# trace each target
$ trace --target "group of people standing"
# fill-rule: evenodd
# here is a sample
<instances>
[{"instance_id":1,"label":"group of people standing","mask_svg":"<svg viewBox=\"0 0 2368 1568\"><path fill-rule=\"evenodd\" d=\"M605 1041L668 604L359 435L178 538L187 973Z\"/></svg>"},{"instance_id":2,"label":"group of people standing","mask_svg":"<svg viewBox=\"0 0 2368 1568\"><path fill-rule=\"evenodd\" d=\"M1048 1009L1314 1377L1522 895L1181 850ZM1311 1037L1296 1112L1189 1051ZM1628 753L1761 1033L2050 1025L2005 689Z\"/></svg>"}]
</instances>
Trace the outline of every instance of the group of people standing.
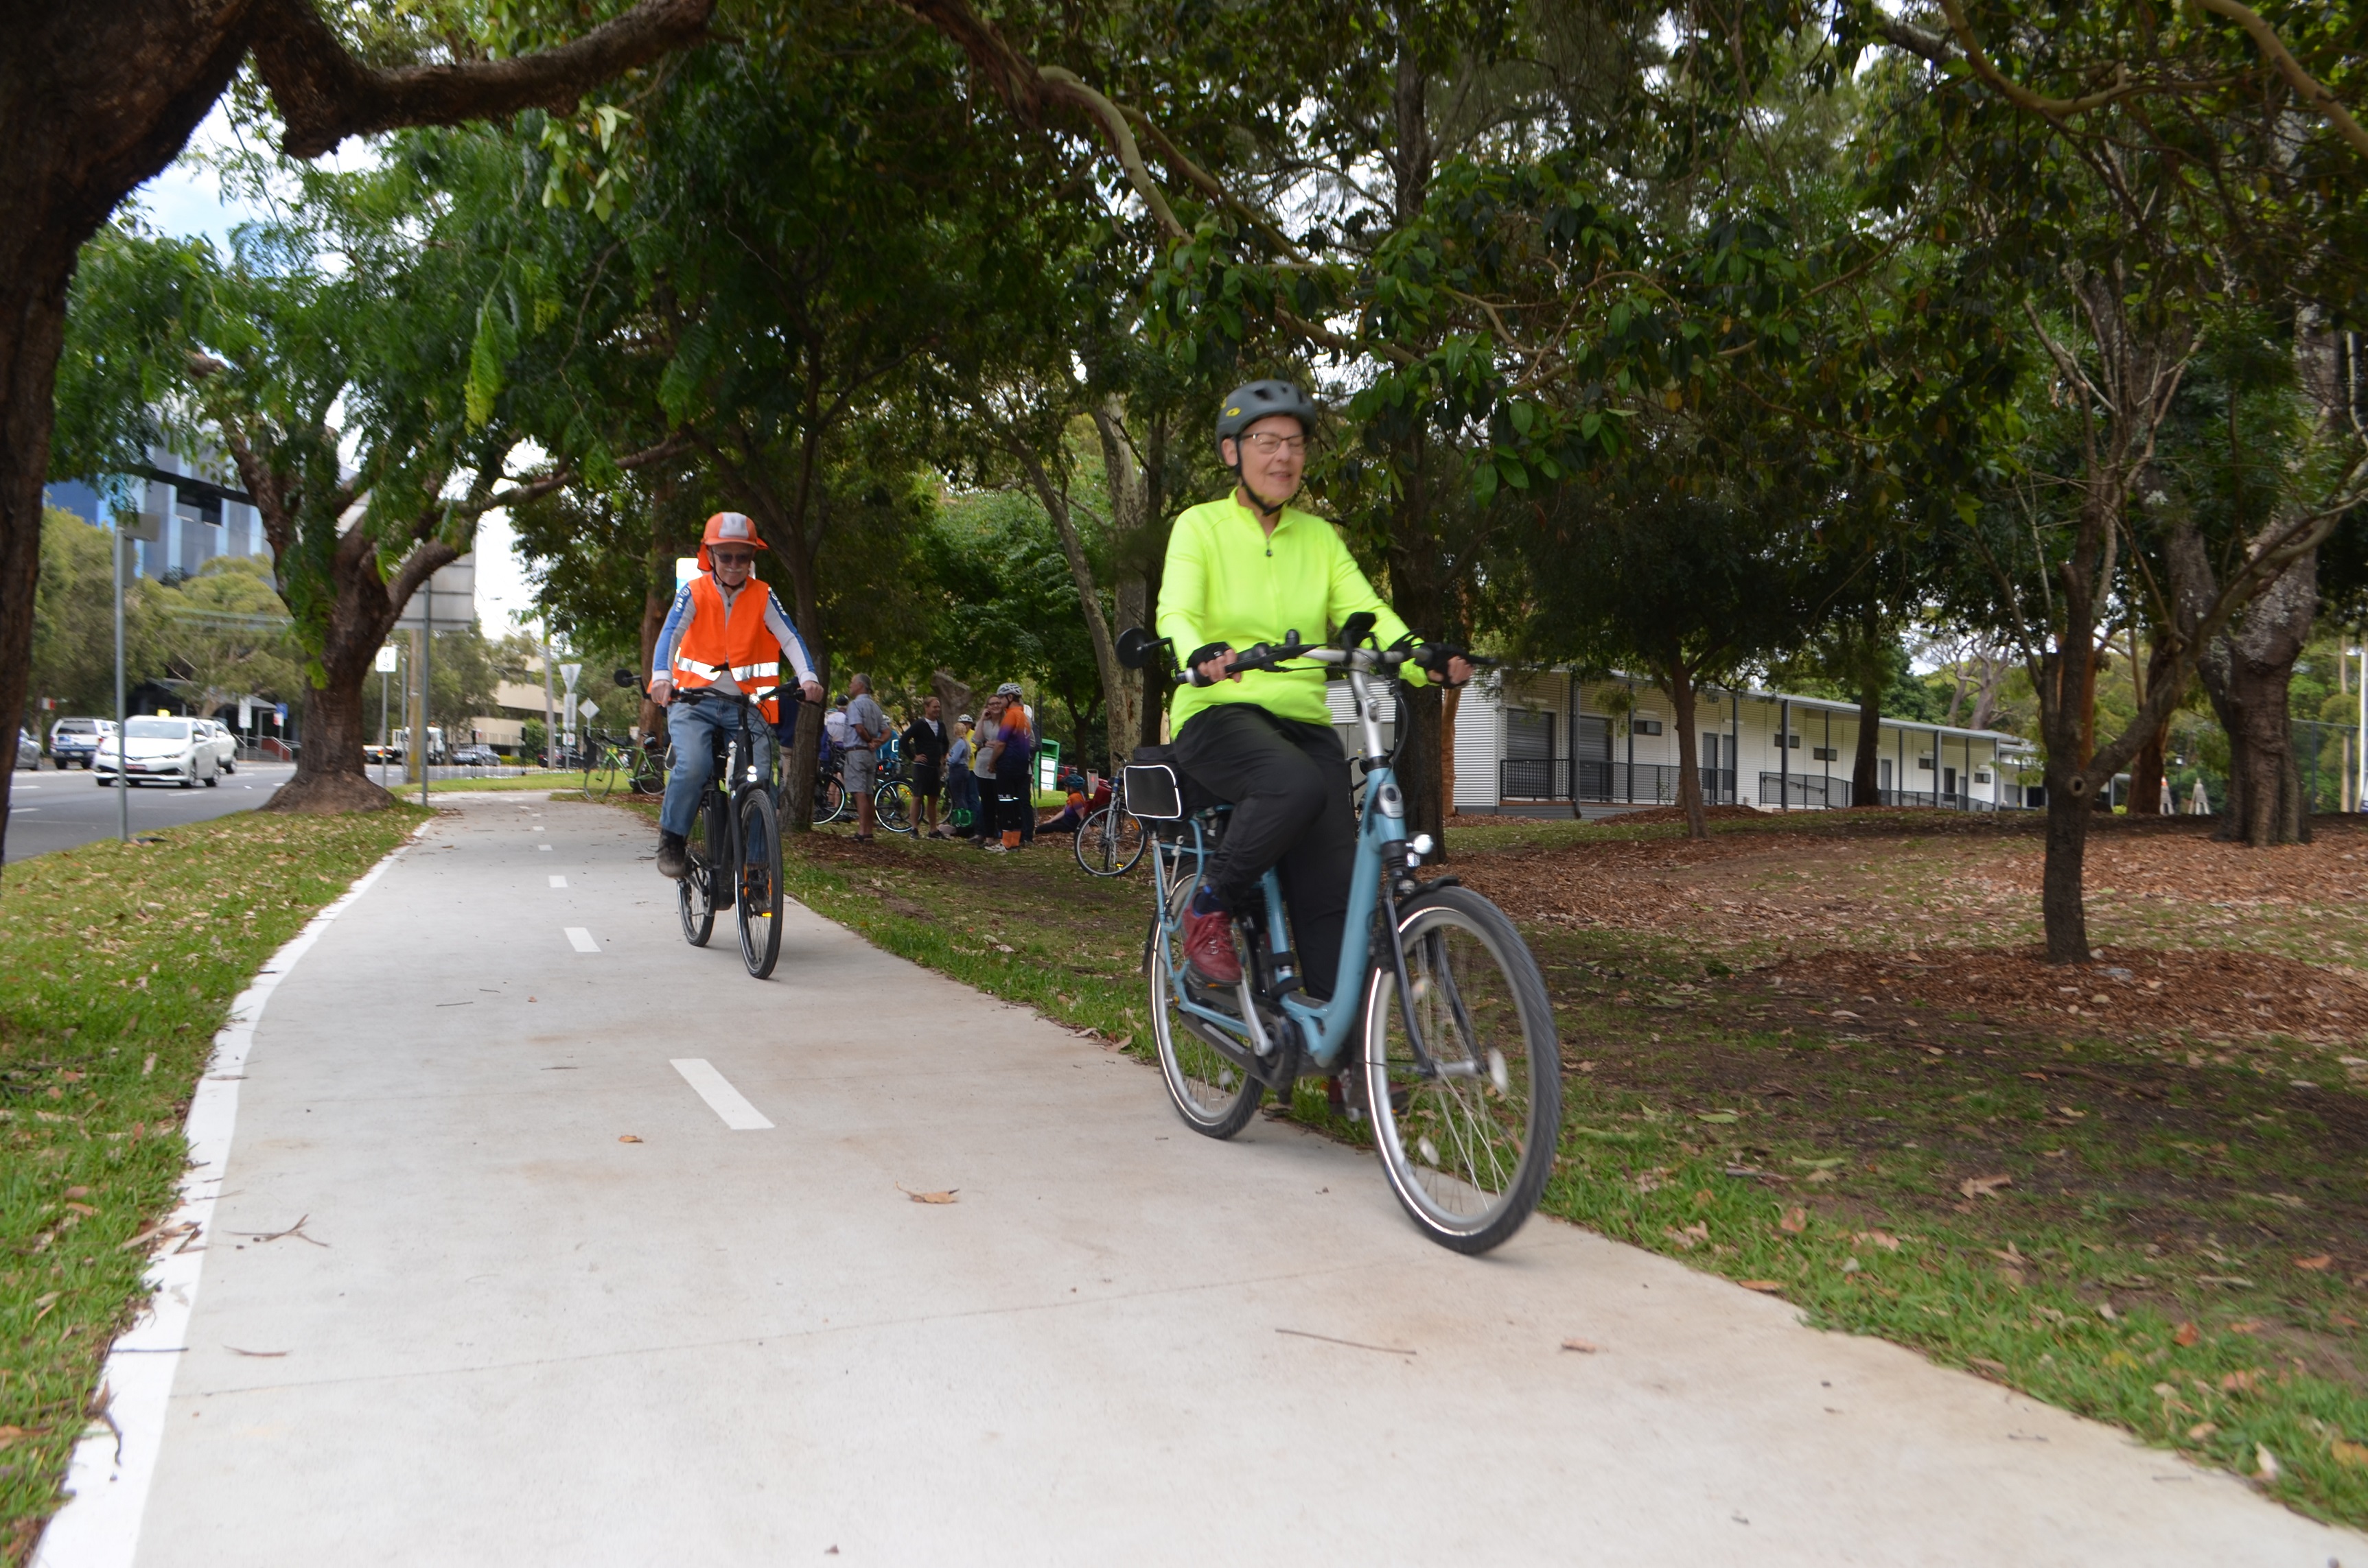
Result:
<instances>
[{"instance_id":1,"label":"group of people standing","mask_svg":"<svg viewBox=\"0 0 2368 1568\"><path fill-rule=\"evenodd\" d=\"M973 837L979 847L994 854L1014 851L1034 838L1033 776L1037 744L1032 720L1018 683L1006 683L988 699L976 720L965 712L948 723L940 699L931 695L898 738L914 793L917 832L936 838ZM888 721L871 694L866 677L851 677L849 693L825 718L825 734L840 763L842 782L858 805L858 842L870 842L874 830L871 790L876 779L876 754L888 733Z\"/></svg>"}]
</instances>

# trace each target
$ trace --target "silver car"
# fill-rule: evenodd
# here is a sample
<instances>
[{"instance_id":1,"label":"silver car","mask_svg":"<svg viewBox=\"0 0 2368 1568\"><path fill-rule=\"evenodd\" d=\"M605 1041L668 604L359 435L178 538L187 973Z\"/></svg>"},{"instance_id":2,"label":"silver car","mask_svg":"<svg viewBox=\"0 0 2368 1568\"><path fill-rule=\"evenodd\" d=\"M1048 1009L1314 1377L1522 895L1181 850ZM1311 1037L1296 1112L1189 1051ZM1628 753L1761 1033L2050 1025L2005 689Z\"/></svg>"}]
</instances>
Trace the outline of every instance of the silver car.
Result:
<instances>
[{"instance_id":1,"label":"silver car","mask_svg":"<svg viewBox=\"0 0 2368 1568\"><path fill-rule=\"evenodd\" d=\"M235 774L238 742L235 734L221 722L211 719L196 720L200 730L212 744L219 770L223 775Z\"/></svg>"},{"instance_id":2,"label":"silver car","mask_svg":"<svg viewBox=\"0 0 2368 1568\"><path fill-rule=\"evenodd\" d=\"M165 715L129 719L122 736L108 735L103 739L95 760L96 782L103 788L111 785L120 767L130 783L174 782L186 790L202 780L208 787L218 787L220 769L213 744L199 733L199 721ZM122 763L128 753L128 767Z\"/></svg>"}]
</instances>

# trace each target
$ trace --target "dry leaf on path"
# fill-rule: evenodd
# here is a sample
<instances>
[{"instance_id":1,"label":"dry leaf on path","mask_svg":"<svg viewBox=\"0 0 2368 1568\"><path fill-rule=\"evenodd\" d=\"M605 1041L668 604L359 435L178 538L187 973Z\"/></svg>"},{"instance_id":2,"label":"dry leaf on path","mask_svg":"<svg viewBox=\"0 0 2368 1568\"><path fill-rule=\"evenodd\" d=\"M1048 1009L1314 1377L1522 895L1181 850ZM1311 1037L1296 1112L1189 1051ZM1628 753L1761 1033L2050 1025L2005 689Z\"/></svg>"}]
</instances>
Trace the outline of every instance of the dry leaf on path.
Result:
<instances>
[{"instance_id":1,"label":"dry leaf on path","mask_svg":"<svg viewBox=\"0 0 2368 1568\"><path fill-rule=\"evenodd\" d=\"M2330 1255L2322 1254L2314 1256L2295 1259L2294 1264L2297 1268L2308 1271L2323 1271L2328 1269L2333 1261Z\"/></svg>"},{"instance_id":2,"label":"dry leaf on path","mask_svg":"<svg viewBox=\"0 0 2368 1568\"><path fill-rule=\"evenodd\" d=\"M234 1346L224 1346L234 1354L244 1357L258 1358L276 1358L287 1357L290 1353L285 1350L274 1351L255 1351Z\"/></svg>"},{"instance_id":3,"label":"dry leaf on path","mask_svg":"<svg viewBox=\"0 0 2368 1568\"><path fill-rule=\"evenodd\" d=\"M898 1190L905 1192L912 1202L927 1204L946 1205L957 1202L956 1193L960 1189L950 1189L939 1191L919 1191L905 1188L899 1183Z\"/></svg>"},{"instance_id":4,"label":"dry leaf on path","mask_svg":"<svg viewBox=\"0 0 2368 1568\"><path fill-rule=\"evenodd\" d=\"M644 1141L637 1135L628 1133L620 1136L618 1140L620 1143L640 1143Z\"/></svg>"},{"instance_id":5,"label":"dry leaf on path","mask_svg":"<svg viewBox=\"0 0 2368 1568\"><path fill-rule=\"evenodd\" d=\"M1958 1189L1963 1196L1968 1199L1982 1197L1995 1198L2000 1188L2012 1185L2011 1175L1969 1177L1960 1183Z\"/></svg>"},{"instance_id":6,"label":"dry leaf on path","mask_svg":"<svg viewBox=\"0 0 2368 1568\"><path fill-rule=\"evenodd\" d=\"M1744 1289L1763 1293L1779 1293L1785 1288L1781 1281L1766 1279L1747 1279L1736 1282Z\"/></svg>"},{"instance_id":7,"label":"dry leaf on path","mask_svg":"<svg viewBox=\"0 0 2368 1568\"><path fill-rule=\"evenodd\" d=\"M1588 1354L1597 1354L1600 1347L1590 1341L1581 1338L1569 1338L1562 1342L1561 1346L1562 1350Z\"/></svg>"}]
</instances>

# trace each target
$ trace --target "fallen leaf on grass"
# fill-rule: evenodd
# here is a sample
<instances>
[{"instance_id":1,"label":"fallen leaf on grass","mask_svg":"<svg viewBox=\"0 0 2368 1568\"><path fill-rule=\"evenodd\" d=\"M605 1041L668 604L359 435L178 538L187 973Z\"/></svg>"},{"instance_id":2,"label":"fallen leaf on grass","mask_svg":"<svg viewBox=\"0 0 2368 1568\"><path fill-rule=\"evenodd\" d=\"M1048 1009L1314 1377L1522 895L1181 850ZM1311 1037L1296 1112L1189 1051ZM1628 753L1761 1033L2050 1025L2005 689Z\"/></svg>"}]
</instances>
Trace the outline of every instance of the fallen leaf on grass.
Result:
<instances>
[{"instance_id":1,"label":"fallen leaf on grass","mask_svg":"<svg viewBox=\"0 0 2368 1568\"><path fill-rule=\"evenodd\" d=\"M1970 1199L1984 1197L1995 1198L2000 1188L2012 1185L2011 1175L1969 1177L1960 1182L1958 1188L1962 1196Z\"/></svg>"},{"instance_id":2,"label":"fallen leaf on grass","mask_svg":"<svg viewBox=\"0 0 2368 1568\"><path fill-rule=\"evenodd\" d=\"M2206 1421L2199 1423L2188 1429L2186 1436L2192 1440L2201 1441L2217 1433L2219 1429L2216 1423Z\"/></svg>"},{"instance_id":3,"label":"fallen leaf on grass","mask_svg":"<svg viewBox=\"0 0 2368 1568\"><path fill-rule=\"evenodd\" d=\"M1780 1281L1767 1279L1747 1279L1736 1282L1744 1289L1762 1293L1780 1293L1785 1289L1784 1285Z\"/></svg>"},{"instance_id":4,"label":"fallen leaf on grass","mask_svg":"<svg viewBox=\"0 0 2368 1568\"><path fill-rule=\"evenodd\" d=\"M1880 1231L1856 1233L1855 1240L1862 1244L1873 1245L1888 1252L1898 1252L1901 1244L1896 1237Z\"/></svg>"},{"instance_id":5,"label":"fallen leaf on grass","mask_svg":"<svg viewBox=\"0 0 2368 1568\"><path fill-rule=\"evenodd\" d=\"M2308 1271L2323 1271L2328 1269L2333 1261L2330 1255L2322 1254L2315 1256L2294 1259L2294 1265L2297 1268Z\"/></svg>"},{"instance_id":6,"label":"fallen leaf on grass","mask_svg":"<svg viewBox=\"0 0 2368 1568\"><path fill-rule=\"evenodd\" d=\"M1710 1238L1707 1223L1697 1222L1682 1228L1665 1228L1665 1235L1682 1250L1689 1250Z\"/></svg>"},{"instance_id":7,"label":"fallen leaf on grass","mask_svg":"<svg viewBox=\"0 0 2368 1568\"><path fill-rule=\"evenodd\" d=\"M917 1203L944 1205L957 1203L956 1192L960 1189L950 1189L939 1191L917 1191L902 1187L900 1183L897 1189L905 1192L911 1201Z\"/></svg>"},{"instance_id":8,"label":"fallen leaf on grass","mask_svg":"<svg viewBox=\"0 0 2368 1568\"><path fill-rule=\"evenodd\" d=\"M1779 1221L1780 1229L1787 1233L1797 1234L1804 1232L1807 1219L1804 1208L1795 1207L1785 1210Z\"/></svg>"},{"instance_id":9,"label":"fallen leaf on grass","mask_svg":"<svg viewBox=\"0 0 2368 1568\"><path fill-rule=\"evenodd\" d=\"M2337 1438L2330 1446L2331 1456L2339 1462L2352 1467L2368 1468L2368 1446Z\"/></svg>"},{"instance_id":10,"label":"fallen leaf on grass","mask_svg":"<svg viewBox=\"0 0 2368 1568\"><path fill-rule=\"evenodd\" d=\"M2245 1320L2228 1325L2227 1333L2250 1335L2258 1334L2262 1325L2259 1320Z\"/></svg>"},{"instance_id":11,"label":"fallen leaf on grass","mask_svg":"<svg viewBox=\"0 0 2368 1568\"><path fill-rule=\"evenodd\" d=\"M18 1440L32 1434L26 1428L11 1425L0 1426L0 1449L5 1449Z\"/></svg>"},{"instance_id":12,"label":"fallen leaf on grass","mask_svg":"<svg viewBox=\"0 0 2368 1568\"><path fill-rule=\"evenodd\" d=\"M2173 1342L2180 1346L2192 1346L2199 1341L2201 1335L2197 1325L2192 1322L2181 1322L2177 1327L2173 1336Z\"/></svg>"},{"instance_id":13,"label":"fallen leaf on grass","mask_svg":"<svg viewBox=\"0 0 2368 1568\"><path fill-rule=\"evenodd\" d=\"M1978 1357L1968 1358L1970 1365L1988 1372L2002 1376L2009 1370L2004 1364L1995 1360Z\"/></svg>"},{"instance_id":14,"label":"fallen leaf on grass","mask_svg":"<svg viewBox=\"0 0 2368 1568\"><path fill-rule=\"evenodd\" d=\"M1114 1051L1124 1051L1131 1047L1133 1042L1133 1037L1131 1033L1109 1043L1108 1049Z\"/></svg>"},{"instance_id":15,"label":"fallen leaf on grass","mask_svg":"<svg viewBox=\"0 0 2368 1568\"><path fill-rule=\"evenodd\" d=\"M2265 1483L2277 1482L2282 1473L2280 1463L2272 1453L2263 1445L2256 1443L2257 1478Z\"/></svg>"},{"instance_id":16,"label":"fallen leaf on grass","mask_svg":"<svg viewBox=\"0 0 2368 1568\"><path fill-rule=\"evenodd\" d=\"M1563 1341L1561 1346L1562 1350L1587 1354L1597 1354L1600 1348L1595 1343L1581 1338L1572 1338Z\"/></svg>"},{"instance_id":17,"label":"fallen leaf on grass","mask_svg":"<svg viewBox=\"0 0 2368 1568\"><path fill-rule=\"evenodd\" d=\"M2220 1382L2221 1391L2229 1392L2250 1392L2256 1388L2260 1374L2258 1369L2243 1369L2225 1374Z\"/></svg>"},{"instance_id":18,"label":"fallen leaf on grass","mask_svg":"<svg viewBox=\"0 0 2368 1568\"><path fill-rule=\"evenodd\" d=\"M620 1136L618 1140L620 1143L640 1143L644 1141L637 1135L628 1133Z\"/></svg>"},{"instance_id":19,"label":"fallen leaf on grass","mask_svg":"<svg viewBox=\"0 0 2368 1568\"><path fill-rule=\"evenodd\" d=\"M1731 1111L1696 1113L1696 1119L1706 1123L1731 1124L1740 1120L1737 1113Z\"/></svg>"}]
</instances>

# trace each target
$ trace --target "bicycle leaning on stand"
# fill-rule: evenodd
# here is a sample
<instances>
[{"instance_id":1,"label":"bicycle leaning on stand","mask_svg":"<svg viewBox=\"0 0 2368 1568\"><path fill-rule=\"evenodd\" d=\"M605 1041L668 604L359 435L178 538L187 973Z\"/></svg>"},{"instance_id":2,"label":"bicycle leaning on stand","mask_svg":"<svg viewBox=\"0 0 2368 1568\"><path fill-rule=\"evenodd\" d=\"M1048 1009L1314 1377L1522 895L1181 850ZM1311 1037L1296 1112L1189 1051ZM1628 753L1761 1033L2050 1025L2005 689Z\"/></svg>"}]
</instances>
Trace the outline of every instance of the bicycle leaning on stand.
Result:
<instances>
[{"instance_id":1,"label":"bicycle leaning on stand","mask_svg":"<svg viewBox=\"0 0 2368 1568\"><path fill-rule=\"evenodd\" d=\"M1147 841L1143 821L1127 808L1123 776L1116 782L1110 801L1086 815L1074 837L1073 853L1079 866L1090 875L1111 878L1128 873L1140 862Z\"/></svg>"},{"instance_id":2,"label":"bicycle leaning on stand","mask_svg":"<svg viewBox=\"0 0 2368 1568\"><path fill-rule=\"evenodd\" d=\"M631 793L645 795L662 794L666 778L664 748L615 736L595 729L586 737L588 753L583 790L587 800L606 801L621 784ZM639 687L638 676L631 670L619 670L617 676L620 687Z\"/></svg>"},{"instance_id":3,"label":"bicycle leaning on stand","mask_svg":"<svg viewBox=\"0 0 2368 1568\"><path fill-rule=\"evenodd\" d=\"M697 948L707 945L719 906L736 910L741 954L749 974L761 980L771 974L779 957L783 901L782 849L773 781L757 763L757 735L767 726L753 704L744 697L678 693L675 702L731 702L737 715L734 728L717 731L711 779L686 838L687 873L677 885L681 926L687 942Z\"/></svg>"},{"instance_id":4,"label":"bicycle leaning on stand","mask_svg":"<svg viewBox=\"0 0 2368 1568\"><path fill-rule=\"evenodd\" d=\"M1367 768L1360 791L1360 827L1338 971L1329 1002L1307 1001L1277 874L1262 880L1262 906L1235 923L1244 953L1242 980L1225 988L1203 983L1183 958L1185 917L1231 811L1181 775L1168 748L1142 748L1126 772L1126 802L1155 834L1155 903L1144 952L1155 1040L1170 1097L1188 1126L1208 1137L1228 1139L1247 1123L1267 1090L1288 1101L1300 1075L1339 1072L1354 1119L1368 1119L1392 1191L1427 1237L1461 1253L1483 1253L1514 1234L1536 1206L1554 1159L1561 1122L1561 1067L1554 1020L1541 971L1510 921L1488 900L1448 877L1419 881L1416 870L1432 847L1426 835L1406 838L1404 798L1381 743L1381 719L1410 653L1370 646L1373 617L1360 613L1342 628L1337 645L1301 644L1296 632L1235 654L1235 670L1274 670L1296 659L1346 669L1361 729ZM1162 642L1137 629L1121 640L1121 661L1144 668Z\"/></svg>"}]
</instances>

